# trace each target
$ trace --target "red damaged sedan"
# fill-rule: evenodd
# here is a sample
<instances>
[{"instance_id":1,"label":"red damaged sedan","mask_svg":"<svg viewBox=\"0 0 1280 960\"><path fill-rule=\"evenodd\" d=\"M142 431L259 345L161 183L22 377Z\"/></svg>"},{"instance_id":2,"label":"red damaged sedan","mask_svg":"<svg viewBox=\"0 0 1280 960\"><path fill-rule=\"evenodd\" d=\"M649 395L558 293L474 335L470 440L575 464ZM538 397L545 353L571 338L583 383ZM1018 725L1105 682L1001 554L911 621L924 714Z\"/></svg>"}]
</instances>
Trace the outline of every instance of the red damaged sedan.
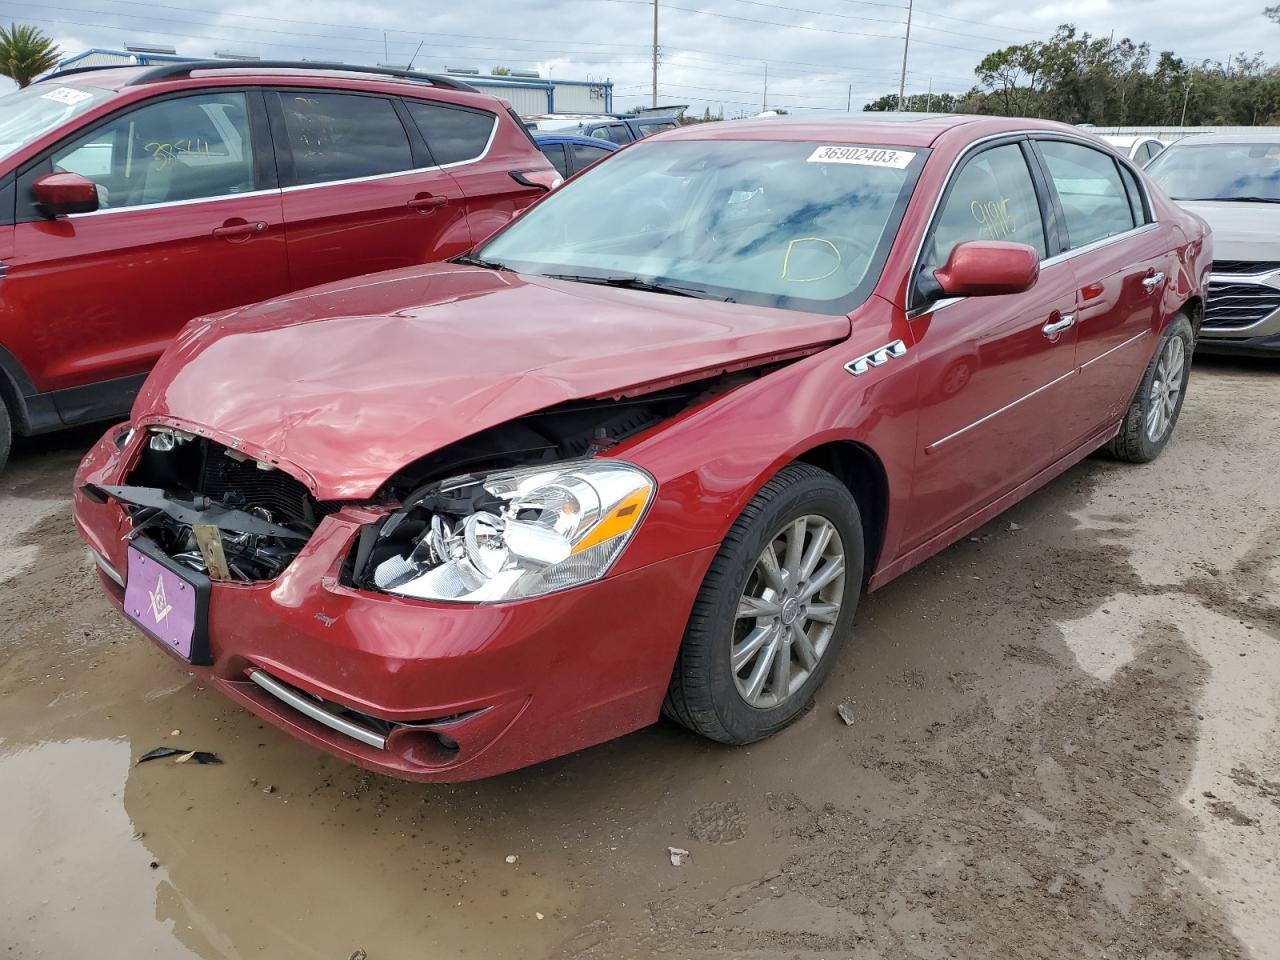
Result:
<instances>
[{"instance_id":1,"label":"red damaged sedan","mask_svg":"<svg viewBox=\"0 0 1280 960\"><path fill-rule=\"evenodd\" d=\"M145 383L129 422L110 431L85 459L76 478L75 515L110 597L146 634L218 689L292 734L366 767L413 780L458 780L491 775L588 746L668 717L720 742L746 744L786 727L805 708L851 636L857 600L965 534L1095 450L1145 463L1168 443L1182 404L1211 261L1208 230L1101 142L1066 126L1003 118L890 116L855 120L734 122L690 127L635 144L569 182L467 257L345 281L191 322Z\"/></svg>"}]
</instances>

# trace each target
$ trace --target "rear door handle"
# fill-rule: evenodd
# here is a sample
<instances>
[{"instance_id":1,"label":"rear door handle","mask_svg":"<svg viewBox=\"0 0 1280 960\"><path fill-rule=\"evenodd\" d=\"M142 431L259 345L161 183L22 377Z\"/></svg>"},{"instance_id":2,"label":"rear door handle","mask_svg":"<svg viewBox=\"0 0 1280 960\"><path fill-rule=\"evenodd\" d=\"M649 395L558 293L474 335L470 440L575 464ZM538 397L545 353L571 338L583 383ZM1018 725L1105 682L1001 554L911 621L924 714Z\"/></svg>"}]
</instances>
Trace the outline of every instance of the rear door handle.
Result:
<instances>
[{"instance_id":1,"label":"rear door handle","mask_svg":"<svg viewBox=\"0 0 1280 960\"><path fill-rule=\"evenodd\" d=\"M421 195L407 201L407 206L413 209L421 211L436 208L444 205L449 202L449 198L444 196Z\"/></svg>"},{"instance_id":2,"label":"rear door handle","mask_svg":"<svg viewBox=\"0 0 1280 960\"><path fill-rule=\"evenodd\" d=\"M1154 292L1165 279L1165 274L1162 272L1157 272L1141 280L1141 282L1147 293Z\"/></svg>"},{"instance_id":3,"label":"rear door handle","mask_svg":"<svg viewBox=\"0 0 1280 960\"><path fill-rule=\"evenodd\" d=\"M1047 337L1051 338L1073 326L1075 322L1075 315L1063 315L1056 321L1047 322L1042 328L1042 333Z\"/></svg>"},{"instance_id":4,"label":"rear door handle","mask_svg":"<svg viewBox=\"0 0 1280 960\"><path fill-rule=\"evenodd\" d=\"M267 224L263 222L250 222L240 221L238 222L228 222L212 230L212 235L230 239L246 237L263 232L267 229Z\"/></svg>"}]
</instances>

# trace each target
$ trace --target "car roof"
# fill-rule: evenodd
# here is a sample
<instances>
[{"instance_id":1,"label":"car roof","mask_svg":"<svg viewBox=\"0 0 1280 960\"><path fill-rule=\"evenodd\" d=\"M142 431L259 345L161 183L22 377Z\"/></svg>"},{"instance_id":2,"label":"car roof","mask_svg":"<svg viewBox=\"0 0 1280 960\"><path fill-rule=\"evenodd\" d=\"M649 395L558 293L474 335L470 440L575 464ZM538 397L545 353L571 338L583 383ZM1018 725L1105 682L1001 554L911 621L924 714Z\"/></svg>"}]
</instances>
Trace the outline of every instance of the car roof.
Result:
<instances>
[{"instance_id":1,"label":"car roof","mask_svg":"<svg viewBox=\"0 0 1280 960\"><path fill-rule=\"evenodd\" d=\"M1089 131L1114 146L1123 147L1131 147L1139 142L1152 141L1162 142L1157 136L1147 134L1129 135L1099 134L1093 131Z\"/></svg>"},{"instance_id":2,"label":"car roof","mask_svg":"<svg viewBox=\"0 0 1280 960\"><path fill-rule=\"evenodd\" d=\"M531 131L536 143L577 143L593 146L604 146L612 150L618 149L619 145L605 139L579 134L555 131L551 132Z\"/></svg>"},{"instance_id":3,"label":"car roof","mask_svg":"<svg viewBox=\"0 0 1280 960\"><path fill-rule=\"evenodd\" d=\"M1095 135L1066 124L1042 120L958 114L878 112L866 112L838 117L782 117L756 118L690 125L655 135L654 139L715 139L738 140L829 141L841 143L888 143L906 146L930 147L943 135L963 128L972 139L1002 133L1028 130L1069 133L1089 139L1097 139Z\"/></svg>"}]
</instances>

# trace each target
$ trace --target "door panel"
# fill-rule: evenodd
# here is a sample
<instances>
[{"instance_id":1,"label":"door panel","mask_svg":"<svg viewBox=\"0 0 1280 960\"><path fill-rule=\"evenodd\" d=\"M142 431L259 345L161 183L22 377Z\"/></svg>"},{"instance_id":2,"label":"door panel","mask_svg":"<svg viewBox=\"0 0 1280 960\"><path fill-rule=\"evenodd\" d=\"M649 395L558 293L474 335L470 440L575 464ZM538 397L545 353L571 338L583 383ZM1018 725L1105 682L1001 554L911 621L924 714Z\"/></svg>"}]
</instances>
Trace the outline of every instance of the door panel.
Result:
<instances>
[{"instance_id":1,"label":"door panel","mask_svg":"<svg viewBox=\"0 0 1280 960\"><path fill-rule=\"evenodd\" d=\"M905 547L910 548L947 529L1052 463L1061 452L1062 434L1058 411L1074 402L1074 328L1047 336L1042 328L1071 315L1075 304L1075 278L1068 264L1062 263L1044 268L1034 289L1025 295L965 299L913 320L920 388L920 414L912 513L907 523Z\"/></svg>"},{"instance_id":2,"label":"door panel","mask_svg":"<svg viewBox=\"0 0 1280 960\"><path fill-rule=\"evenodd\" d=\"M264 176L254 157L266 132L252 123L245 92L221 91L151 101L119 115L55 149L19 177L18 215L9 273L3 282L7 306L33 330L18 357L42 392L146 373L179 328L192 318L287 292L288 275L279 190L261 188ZM101 210L52 220L41 216L30 201L31 181L45 171L79 171L98 185Z\"/></svg>"},{"instance_id":3,"label":"door panel","mask_svg":"<svg viewBox=\"0 0 1280 960\"><path fill-rule=\"evenodd\" d=\"M448 172L432 167L425 152L416 152L393 98L314 90L278 91L272 106L272 128L280 160L291 286L297 289L359 275L434 261L461 253L470 246L462 192Z\"/></svg>"}]
</instances>

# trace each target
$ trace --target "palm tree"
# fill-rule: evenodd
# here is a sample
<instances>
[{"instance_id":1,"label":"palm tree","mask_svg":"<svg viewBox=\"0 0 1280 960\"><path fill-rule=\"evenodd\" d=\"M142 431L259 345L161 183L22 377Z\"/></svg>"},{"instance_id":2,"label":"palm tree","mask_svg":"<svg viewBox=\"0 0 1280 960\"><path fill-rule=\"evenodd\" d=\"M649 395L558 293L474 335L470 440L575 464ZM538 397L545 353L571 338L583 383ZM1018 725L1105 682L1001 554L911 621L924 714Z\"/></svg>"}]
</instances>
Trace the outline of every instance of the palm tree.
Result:
<instances>
[{"instance_id":1,"label":"palm tree","mask_svg":"<svg viewBox=\"0 0 1280 960\"><path fill-rule=\"evenodd\" d=\"M51 38L33 26L11 24L9 28L0 27L0 74L10 77L21 87L26 87L39 75L53 68L59 61L60 55Z\"/></svg>"}]
</instances>

